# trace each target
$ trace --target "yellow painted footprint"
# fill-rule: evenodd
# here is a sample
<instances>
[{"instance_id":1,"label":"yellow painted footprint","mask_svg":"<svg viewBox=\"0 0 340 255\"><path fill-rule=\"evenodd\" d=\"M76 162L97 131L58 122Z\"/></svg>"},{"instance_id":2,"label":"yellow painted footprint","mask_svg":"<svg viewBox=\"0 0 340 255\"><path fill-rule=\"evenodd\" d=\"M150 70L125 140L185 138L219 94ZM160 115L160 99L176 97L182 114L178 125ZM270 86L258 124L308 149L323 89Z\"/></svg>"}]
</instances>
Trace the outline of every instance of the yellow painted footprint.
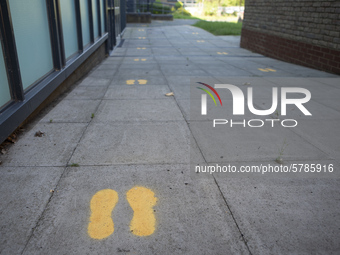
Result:
<instances>
[{"instance_id":1,"label":"yellow painted footprint","mask_svg":"<svg viewBox=\"0 0 340 255\"><path fill-rule=\"evenodd\" d=\"M156 220L154 214L153 206L156 206L157 199L154 195L154 192L144 187L140 187L136 186L129 190L126 195L129 203L134 212L132 220L130 224L130 229L132 233L138 236L148 236L152 234L155 230L155 226Z\"/></svg>"},{"instance_id":2,"label":"yellow painted footprint","mask_svg":"<svg viewBox=\"0 0 340 255\"><path fill-rule=\"evenodd\" d=\"M97 192L92 198L90 203L91 213L90 222L88 226L88 233L91 238L96 239L102 239L107 237L111 235L114 231L114 225L111 214L115 206L118 201L118 194L116 191L109 189L105 189Z\"/></svg>"}]
</instances>

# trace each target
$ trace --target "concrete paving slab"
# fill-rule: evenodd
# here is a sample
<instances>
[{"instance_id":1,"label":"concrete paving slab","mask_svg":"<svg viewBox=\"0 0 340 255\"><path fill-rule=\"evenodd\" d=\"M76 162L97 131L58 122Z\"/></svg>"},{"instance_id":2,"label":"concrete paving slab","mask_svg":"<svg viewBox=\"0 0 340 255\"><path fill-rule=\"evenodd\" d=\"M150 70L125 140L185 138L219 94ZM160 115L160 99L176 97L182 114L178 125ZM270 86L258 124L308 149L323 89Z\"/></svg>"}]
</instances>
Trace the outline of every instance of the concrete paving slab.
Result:
<instances>
[{"instance_id":1,"label":"concrete paving slab","mask_svg":"<svg viewBox=\"0 0 340 255\"><path fill-rule=\"evenodd\" d=\"M310 254L315 252L329 254L336 252L340 249L338 239L340 228L340 220L336 212L340 210L338 201L340 197L339 186L339 179L323 179L317 178L313 179L309 178L292 180L293 179L263 179L259 178L255 179L245 178L218 178L217 182L230 206L232 212L245 236L245 238L253 254Z\"/></svg>"},{"instance_id":2,"label":"concrete paving slab","mask_svg":"<svg viewBox=\"0 0 340 255\"><path fill-rule=\"evenodd\" d=\"M315 146L316 146L338 161L340 161L340 137L337 132L339 125L339 119L333 119L321 120L312 119L306 120L300 122L299 126L294 129L294 131Z\"/></svg>"},{"instance_id":3,"label":"concrete paving slab","mask_svg":"<svg viewBox=\"0 0 340 255\"><path fill-rule=\"evenodd\" d=\"M168 86L164 85L132 85L130 86L123 86L118 89L115 87L109 87L104 97L104 99L163 99L165 98L165 94L171 92Z\"/></svg>"},{"instance_id":4,"label":"concrete paving slab","mask_svg":"<svg viewBox=\"0 0 340 255\"><path fill-rule=\"evenodd\" d=\"M129 80L133 80L135 81L134 84L139 84L138 80L142 80L147 82L139 85L167 85L167 81L166 81L165 77L161 76L149 76L148 74L140 75L126 74L124 75L117 75L110 84L110 86L119 85L121 85L128 86L127 81Z\"/></svg>"},{"instance_id":5,"label":"concrete paving slab","mask_svg":"<svg viewBox=\"0 0 340 255\"><path fill-rule=\"evenodd\" d=\"M52 194L50 191L54 190L63 172L64 167L1 167L0 172L1 176L0 181L0 212L0 233L1 237L0 242L0 254L20 254L25 247L30 237Z\"/></svg>"},{"instance_id":6,"label":"concrete paving slab","mask_svg":"<svg viewBox=\"0 0 340 255\"><path fill-rule=\"evenodd\" d=\"M103 97L106 92L106 87L102 86L79 86L75 88L65 97L65 100L94 100L103 98Z\"/></svg>"},{"instance_id":7,"label":"concrete paving slab","mask_svg":"<svg viewBox=\"0 0 340 255\"><path fill-rule=\"evenodd\" d=\"M163 99L127 100L103 100L98 109L94 118L95 122L102 122L109 123L107 122L127 121L131 122L148 121L173 121L184 120L182 115L176 103L173 99L169 98L165 98L165 95ZM140 109L137 112L136 109Z\"/></svg>"},{"instance_id":8,"label":"concrete paving slab","mask_svg":"<svg viewBox=\"0 0 340 255\"><path fill-rule=\"evenodd\" d=\"M88 123L39 123L30 130L26 132L19 141L14 144L9 152L1 157L3 167L4 166L64 166L68 163L73 151L76 147ZM39 131L44 133L40 138L34 135Z\"/></svg>"},{"instance_id":9,"label":"concrete paving slab","mask_svg":"<svg viewBox=\"0 0 340 255\"><path fill-rule=\"evenodd\" d=\"M116 73L118 68L116 67L115 69L107 70L94 70L94 71L90 73L88 77L101 78L101 79L104 78L111 79L115 76L115 72Z\"/></svg>"},{"instance_id":10,"label":"concrete paving slab","mask_svg":"<svg viewBox=\"0 0 340 255\"><path fill-rule=\"evenodd\" d=\"M69 123L67 122L76 123L87 123L92 120L92 116L96 111L100 103L100 100L83 100L77 99L79 100L64 100L60 102L48 113L39 121L42 122L53 122L58 123L56 122Z\"/></svg>"},{"instance_id":11,"label":"concrete paving slab","mask_svg":"<svg viewBox=\"0 0 340 255\"><path fill-rule=\"evenodd\" d=\"M230 127L230 123L227 125L219 125L213 128L213 121L206 122L191 122L189 126L207 162L212 163L217 162L240 161L252 161L275 160L279 155L279 150L286 144L282 158L285 160L297 160L326 159L331 158L322 151L298 135L288 128L277 126L266 125L260 128L253 128L248 126L244 127L241 124ZM243 122L243 118L234 118L234 122Z\"/></svg>"},{"instance_id":12,"label":"concrete paving slab","mask_svg":"<svg viewBox=\"0 0 340 255\"><path fill-rule=\"evenodd\" d=\"M108 86L111 80L111 79L104 78L92 77L87 77L78 85L81 86Z\"/></svg>"},{"instance_id":13,"label":"concrete paving slab","mask_svg":"<svg viewBox=\"0 0 340 255\"><path fill-rule=\"evenodd\" d=\"M125 76L130 75L137 76L141 75L146 76L161 76L162 74L163 73L159 70L155 70L151 68L145 69L147 68L139 69L132 70L130 66L130 68L123 69L125 68L120 68L118 72L117 70L117 76Z\"/></svg>"},{"instance_id":14,"label":"concrete paving slab","mask_svg":"<svg viewBox=\"0 0 340 255\"><path fill-rule=\"evenodd\" d=\"M141 166L83 167L75 168L70 168L58 187L58 193L54 193L41 221L25 250L25 254L71 254L85 254L89 253L104 254L117 254L122 253L139 254L223 254L227 251L234 254L248 254L247 248L240 239L240 234L234 224L230 213L223 202L215 183L212 179L199 182L192 182L188 173L188 165L143 165ZM136 186L143 186L152 190L157 198L157 202L153 209L156 219L156 230L152 235L145 237L140 237L133 235L128 227L133 216L133 212L126 199L126 192ZM114 234L102 240L91 239L87 233L90 215L90 201L92 196L101 189L112 189L118 192L119 200L113 211L112 216L114 223Z\"/></svg>"},{"instance_id":15,"label":"concrete paving slab","mask_svg":"<svg viewBox=\"0 0 340 255\"><path fill-rule=\"evenodd\" d=\"M267 80L272 82L276 84L280 87L300 87L308 89L311 93L311 98L314 99L340 98L340 87L338 86L332 86L320 83L320 82L309 79L301 78L290 77L282 78L276 78L266 77ZM333 81L336 82L336 80ZM335 82L334 85L336 85Z\"/></svg>"},{"instance_id":16,"label":"concrete paving slab","mask_svg":"<svg viewBox=\"0 0 340 255\"><path fill-rule=\"evenodd\" d=\"M181 122L138 123L120 124L95 123L90 125L76 149L70 161L83 165L101 165L124 164L148 164L171 163L190 163L190 149L194 152L195 158L195 162L204 162L195 144L190 144L190 133L185 121Z\"/></svg>"}]
</instances>

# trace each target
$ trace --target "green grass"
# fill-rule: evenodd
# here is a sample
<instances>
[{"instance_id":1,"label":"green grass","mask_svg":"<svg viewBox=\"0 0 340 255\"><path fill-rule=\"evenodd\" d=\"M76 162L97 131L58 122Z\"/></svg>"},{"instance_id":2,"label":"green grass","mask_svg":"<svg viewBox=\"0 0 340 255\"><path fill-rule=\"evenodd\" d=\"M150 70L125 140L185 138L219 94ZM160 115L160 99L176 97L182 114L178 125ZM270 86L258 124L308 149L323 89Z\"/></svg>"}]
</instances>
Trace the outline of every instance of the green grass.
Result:
<instances>
[{"instance_id":1,"label":"green grass","mask_svg":"<svg viewBox=\"0 0 340 255\"><path fill-rule=\"evenodd\" d=\"M216 22L200 20L196 23L193 26L201 28L215 35L241 35L242 23L224 22Z\"/></svg>"},{"instance_id":2,"label":"green grass","mask_svg":"<svg viewBox=\"0 0 340 255\"><path fill-rule=\"evenodd\" d=\"M172 14L174 19L199 19L199 18L192 16L183 15L179 13L175 13L177 12L173 13Z\"/></svg>"}]
</instances>

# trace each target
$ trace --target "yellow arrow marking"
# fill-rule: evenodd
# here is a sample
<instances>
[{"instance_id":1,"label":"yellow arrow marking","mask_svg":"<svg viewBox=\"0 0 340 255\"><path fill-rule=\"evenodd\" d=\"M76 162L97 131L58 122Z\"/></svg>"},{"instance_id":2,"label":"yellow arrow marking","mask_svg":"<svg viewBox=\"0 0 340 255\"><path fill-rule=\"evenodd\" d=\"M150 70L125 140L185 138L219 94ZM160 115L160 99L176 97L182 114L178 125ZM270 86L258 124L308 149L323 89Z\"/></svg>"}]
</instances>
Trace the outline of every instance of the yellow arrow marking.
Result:
<instances>
[{"instance_id":1,"label":"yellow arrow marking","mask_svg":"<svg viewBox=\"0 0 340 255\"><path fill-rule=\"evenodd\" d=\"M129 190L126 194L127 199L130 205L134 212L132 220L130 224L130 229L133 234L139 236L148 236L154 233L156 221L153 208L156 205L157 199L154 195L154 192L144 187L140 187L136 186Z\"/></svg>"},{"instance_id":2,"label":"yellow arrow marking","mask_svg":"<svg viewBox=\"0 0 340 255\"><path fill-rule=\"evenodd\" d=\"M91 214L90 218L90 222L88 226L88 233L91 238L96 239L103 239L111 235L114 231L114 224L111 217L112 212L115 206L118 201L118 195L116 191L110 189L106 189L97 192L92 198L90 204Z\"/></svg>"}]
</instances>

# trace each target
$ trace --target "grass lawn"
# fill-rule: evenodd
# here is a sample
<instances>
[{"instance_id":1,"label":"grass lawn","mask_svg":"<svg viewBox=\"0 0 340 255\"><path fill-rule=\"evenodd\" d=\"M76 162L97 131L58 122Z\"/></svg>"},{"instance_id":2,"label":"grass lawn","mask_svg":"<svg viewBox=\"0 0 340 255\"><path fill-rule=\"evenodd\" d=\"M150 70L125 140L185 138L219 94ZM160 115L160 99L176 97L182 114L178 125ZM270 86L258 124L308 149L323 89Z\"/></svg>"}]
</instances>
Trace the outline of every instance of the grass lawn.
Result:
<instances>
[{"instance_id":1,"label":"grass lawn","mask_svg":"<svg viewBox=\"0 0 340 255\"><path fill-rule=\"evenodd\" d=\"M242 23L226 22L215 21L211 21L199 20L198 22L193 25L194 26L201 28L215 35L241 35Z\"/></svg>"},{"instance_id":2,"label":"grass lawn","mask_svg":"<svg viewBox=\"0 0 340 255\"><path fill-rule=\"evenodd\" d=\"M173 13L172 14L174 19L199 19L198 17L192 16L183 15L179 13L175 13L177 12Z\"/></svg>"}]
</instances>

